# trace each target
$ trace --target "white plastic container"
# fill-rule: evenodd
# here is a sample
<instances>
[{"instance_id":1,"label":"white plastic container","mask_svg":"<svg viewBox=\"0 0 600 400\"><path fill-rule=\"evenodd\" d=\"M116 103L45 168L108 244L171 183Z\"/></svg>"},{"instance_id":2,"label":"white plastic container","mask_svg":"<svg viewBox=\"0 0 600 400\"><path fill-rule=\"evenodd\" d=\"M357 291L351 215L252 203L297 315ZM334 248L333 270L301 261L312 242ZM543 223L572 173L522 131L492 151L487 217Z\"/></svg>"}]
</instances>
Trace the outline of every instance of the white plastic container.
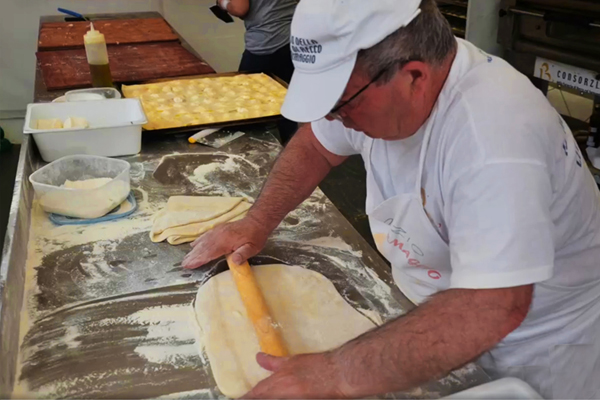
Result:
<instances>
[{"instance_id":1,"label":"white plastic container","mask_svg":"<svg viewBox=\"0 0 600 400\"><path fill-rule=\"evenodd\" d=\"M119 91L111 87L112 88L90 88L67 91L65 94L54 99L52 102L65 102L88 101L92 101L110 99L119 99L122 97Z\"/></svg>"},{"instance_id":2,"label":"white plastic container","mask_svg":"<svg viewBox=\"0 0 600 400\"><path fill-rule=\"evenodd\" d=\"M126 161L96 156L82 155L64 157L47 165L30 175L29 179L44 211L72 217L89 219L100 217L108 213L123 202L130 193L130 164ZM95 189L76 189L61 187L67 180L74 181L80 181L99 178L112 178L109 182Z\"/></svg>"},{"instance_id":3,"label":"white plastic container","mask_svg":"<svg viewBox=\"0 0 600 400\"><path fill-rule=\"evenodd\" d=\"M512 378L504 378L494 381L442 398L444 400L485 400L500 400L514 399L527 400L544 400L530 385L519 379L510 377Z\"/></svg>"},{"instance_id":4,"label":"white plastic container","mask_svg":"<svg viewBox=\"0 0 600 400\"><path fill-rule=\"evenodd\" d=\"M137 154L141 149L141 137L142 125L148 122L139 99L110 99L106 100L56 103L37 103L28 105L24 129L24 134L32 134L44 161L50 162L65 156L77 154L84 154L106 156L119 156ZM88 128L55 129L45 130L36 129L37 120L57 118L63 121L69 117L83 117L90 123Z\"/></svg>"}]
</instances>

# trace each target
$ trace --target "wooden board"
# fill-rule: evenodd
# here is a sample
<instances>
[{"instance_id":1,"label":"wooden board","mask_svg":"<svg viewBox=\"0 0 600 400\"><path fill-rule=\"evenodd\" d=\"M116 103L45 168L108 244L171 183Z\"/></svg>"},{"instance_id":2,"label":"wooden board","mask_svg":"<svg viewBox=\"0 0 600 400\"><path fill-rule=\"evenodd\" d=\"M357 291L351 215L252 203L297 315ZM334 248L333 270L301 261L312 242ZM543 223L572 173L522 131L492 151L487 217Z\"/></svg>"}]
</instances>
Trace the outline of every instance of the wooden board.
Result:
<instances>
[{"instance_id":1,"label":"wooden board","mask_svg":"<svg viewBox=\"0 0 600 400\"><path fill-rule=\"evenodd\" d=\"M176 42L167 43L153 43L133 45L109 46L108 50L110 65L113 81L117 83L137 82L166 77L175 77L214 73L215 71L205 62L195 56ZM91 86L91 78L84 48L75 50L43 51L36 54L47 90L87 87Z\"/></svg>"},{"instance_id":2,"label":"wooden board","mask_svg":"<svg viewBox=\"0 0 600 400\"><path fill-rule=\"evenodd\" d=\"M107 44L128 44L150 42L177 41L178 37L165 20L161 18L143 19L103 20L93 21L95 29L104 34ZM38 44L38 50L84 47L83 36L89 29L90 23L86 21L77 21L75 22L67 22L45 23L41 23Z\"/></svg>"}]
</instances>

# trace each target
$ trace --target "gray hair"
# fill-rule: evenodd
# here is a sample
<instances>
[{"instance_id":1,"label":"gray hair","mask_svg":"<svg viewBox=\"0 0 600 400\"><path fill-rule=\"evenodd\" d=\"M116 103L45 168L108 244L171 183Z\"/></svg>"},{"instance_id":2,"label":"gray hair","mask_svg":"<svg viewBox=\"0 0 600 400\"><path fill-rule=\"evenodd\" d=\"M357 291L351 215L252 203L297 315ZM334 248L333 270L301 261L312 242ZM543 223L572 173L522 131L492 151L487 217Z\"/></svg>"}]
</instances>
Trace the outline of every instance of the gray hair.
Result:
<instances>
[{"instance_id":1,"label":"gray hair","mask_svg":"<svg viewBox=\"0 0 600 400\"><path fill-rule=\"evenodd\" d=\"M440 66L456 48L456 41L450 25L438 8L435 0L422 0L420 5L421 13L408 25L399 29L371 48L362 50L358 54L356 65L372 79L383 70L387 69L379 82L389 82L395 74L396 70L409 61L420 61L429 63L435 66Z\"/></svg>"}]
</instances>

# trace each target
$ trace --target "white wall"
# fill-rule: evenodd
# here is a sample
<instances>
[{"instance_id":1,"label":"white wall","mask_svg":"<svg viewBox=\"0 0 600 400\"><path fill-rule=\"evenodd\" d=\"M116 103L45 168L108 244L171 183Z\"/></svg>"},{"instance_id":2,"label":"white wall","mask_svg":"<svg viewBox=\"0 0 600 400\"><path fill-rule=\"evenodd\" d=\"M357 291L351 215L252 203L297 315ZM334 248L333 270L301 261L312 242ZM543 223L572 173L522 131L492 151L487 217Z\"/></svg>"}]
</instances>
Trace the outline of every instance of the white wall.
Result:
<instances>
[{"instance_id":1,"label":"white wall","mask_svg":"<svg viewBox=\"0 0 600 400\"><path fill-rule=\"evenodd\" d=\"M20 142L22 121L26 105L32 101L33 97L38 29L40 16L61 14L56 11L57 7L67 8L84 14L129 12L138 11L160 11L167 20L189 43L200 54L219 72L236 70L244 47L243 42L244 27L241 21L236 19L235 23L226 24L214 17L208 8L215 4L214 0L0 0L0 124L5 130L11 141Z\"/></svg>"},{"instance_id":2,"label":"white wall","mask_svg":"<svg viewBox=\"0 0 600 400\"><path fill-rule=\"evenodd\" d=\"M163 0L163 15L174 28L217 72L224 72L237 71L244 48L244 26L241 20L234 18L235 22L227 24L217 19L208 8L215 4L215 0Z\"/></svg>"},{"instance_id":3,"label":"white wall","mask_svg":"<svg viewBox=\"0 0 600 400\"><path fill-rule=\"evenodd\" d=\"M23 110L28 102L32 102L35 70L38 29L40 16L59 14L56 10L58 6L84 13L107 13L137 11L159 11L161 7L161 0L54 0L0 0L0 110Z\"/></svg>"},{"instance_id":4,"label":"white wall","mask_svg":"<svg viewBox=\"0 0 600 400\"><path fill-rule=\"evenodd\" d=\"M466 39L488 53L502 57L503 52L501 46L497 43L497 39L499 20L500 0L470 0L468 7L468 14L466 32Z\"/></svg>"}]
</instances>

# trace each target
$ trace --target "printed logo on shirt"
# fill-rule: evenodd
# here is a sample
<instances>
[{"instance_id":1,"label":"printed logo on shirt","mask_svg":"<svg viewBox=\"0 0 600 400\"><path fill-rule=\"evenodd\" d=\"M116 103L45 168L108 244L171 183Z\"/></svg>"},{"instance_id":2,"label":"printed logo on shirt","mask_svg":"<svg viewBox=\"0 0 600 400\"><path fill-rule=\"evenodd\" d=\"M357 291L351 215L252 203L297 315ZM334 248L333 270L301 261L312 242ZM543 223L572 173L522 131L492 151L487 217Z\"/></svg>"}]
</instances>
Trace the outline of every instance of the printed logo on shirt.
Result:
<instances>
[{"instance_id":1,"label":"printed logo on shirt","mask_svg":"<svg viewBox=\"0 0 600 400\"><path fill-rule=\"evenodd\" d=\"M573 138L572 134L570 129L564 120L561 116L557 114L561 125L566 136L567 137L563 140L562 147L563 150L566 158L569 156L569 137ZM583 165L583 157L579 146L575 142L574 149L574 156L576 165L581 168Z\"/></svg>"},{"instance_id":2,"label":"printed logo on shirt","mask_svg":"<svg viewBox=\"0 0 600 400\"><path fill-rule=\"evenodd\" d=\"M491 57L488 53L487 53L484 51L480 49L478 49L480 53L486 57L487 58L487 62L490 63L493 61L492 55Z\"/></svg>"},{"instance_id":3,"label":"printed logo on shirt","mask_svg":"<svg viewBox=\"0 0 600 400\"><path fill-rule=\"evenodd\" d=\"M322 52L323 48L321 44L317 41L312 39L308 39L291 36L290 46L292 54L292 60L298 62L310 64L315 64L317 60L317 56Z\"/></svg>"},{"instance_id":4,"label":"printed logo on shirt","mask_svg":"<svg viewBox=\"0 0 600 400\"><path fill-rule=\"evenodd\" d=\"M580 150L578 146L576 144L575 149L575 160L577 165L581 168L583 164L583 158Z\"/></svg>"}]
</instances>

